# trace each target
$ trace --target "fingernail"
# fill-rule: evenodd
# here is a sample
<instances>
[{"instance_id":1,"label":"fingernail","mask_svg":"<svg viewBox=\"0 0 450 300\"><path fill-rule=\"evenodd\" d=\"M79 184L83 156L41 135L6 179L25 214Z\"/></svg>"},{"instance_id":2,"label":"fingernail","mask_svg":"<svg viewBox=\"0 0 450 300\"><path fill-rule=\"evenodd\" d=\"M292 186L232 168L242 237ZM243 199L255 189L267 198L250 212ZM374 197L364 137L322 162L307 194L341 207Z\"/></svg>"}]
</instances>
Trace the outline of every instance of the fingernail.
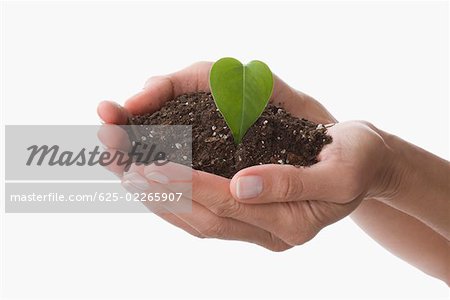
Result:
<instances>
[{"instance_id":1,"label":"fingernail","mask_svg":"<svg viewBox=\"0 0 450 300\"><path fill-rule=\"evenodd\" d=\"M163 184L168 184L169 182L169 178L165 175L157 171L152 171L145 174L145 175L148 180L150 180Z\"/></svg>"},{"instance_id":2,"label":"fingernail","mask_svg":"<svg viewBox=\"0 0 450 300\"><path fill-rule=\"evenodd\" d=\"M261 177L259 176L243 176L238 178L236 185L236 194L239 199L244 199L253 198L257 196L262 192L263 188L263 182Z\"/></svg>"},{"instance_id":3,"label":"fingernail","mask_svg":"<svg viewBox=\"0 0 450 300\"><path fill-rule=\"evenodd\" d=\"M124 184L130 185L130 184L136 188L142 191L145 191L149 189L150 187L149 183L148 182L144 177L139 174L135 172L131 172L124 175L123 182L124 180Z\"/></svg>"}]
</instances>

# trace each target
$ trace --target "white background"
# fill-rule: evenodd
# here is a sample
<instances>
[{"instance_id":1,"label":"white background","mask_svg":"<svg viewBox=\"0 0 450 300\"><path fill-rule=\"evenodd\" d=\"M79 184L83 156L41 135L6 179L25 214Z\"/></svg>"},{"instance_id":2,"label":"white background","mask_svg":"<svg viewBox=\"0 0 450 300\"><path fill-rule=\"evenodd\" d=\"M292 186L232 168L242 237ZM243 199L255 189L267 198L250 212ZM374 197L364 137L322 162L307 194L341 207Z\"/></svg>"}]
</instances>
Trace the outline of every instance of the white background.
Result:
<instances>
[{"instance_id":1,"label":"white background","mask_svg":"<svg viewBox=\"0 0 450 300\"><path fill-rule=\"evenodd\" d=\"M141 89L146 77L175 71L198 60L215 60L224 56L233 56L245 62L254 59L261 59L290 84L320 100L340 120L365 119L444 158L449 159L448 88L449 73L448 18L448 2L391 2L385 1L315 2L179 3L166 1L162 3L126 2L2 3L1 26L1 102L2 124L99 124L95 106L100 100L109 99L120 102ZM257 246L239 242L197 239L165 223L151 214L4 214L2 209L1 237L2 247L1 276L4 296L26 297L125 298L139 297L172 298L306 298L357 299L369 298L420 299L448 298L447 285L424 274L389 253L369 238L348 218L323 230L314 240L303 246L281 253L273 253Z\"/></svg>"}]
</instances>

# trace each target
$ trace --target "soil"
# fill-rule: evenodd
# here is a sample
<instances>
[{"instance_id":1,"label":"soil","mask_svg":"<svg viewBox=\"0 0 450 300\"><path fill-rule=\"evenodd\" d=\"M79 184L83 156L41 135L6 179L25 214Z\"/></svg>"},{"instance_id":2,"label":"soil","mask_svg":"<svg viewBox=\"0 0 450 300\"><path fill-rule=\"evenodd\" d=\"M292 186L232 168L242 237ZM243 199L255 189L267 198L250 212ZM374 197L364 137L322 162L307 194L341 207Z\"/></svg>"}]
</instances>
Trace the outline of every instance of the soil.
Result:
<instances>
[{"instance_id":1,"label":"soil","mask_svg":"<svg viewBox=\"0 0 450 300\"><path fill-rule=\"evenodd\" d=\"M317 156L325 145L332 142L331 136L327 135L327 130L323 125L314 123L305 119L300 119L292 116L282 108L269 104L264 111L261 116L247 132L241 144L236 145L231 134L210 93L200 92L196 93L185 94L167 102L160 110L152 114L134 116L129 119L129 123L135 125L192 125L192 168L230 178L241 169L251 166L265 164L289 164L297 166L308 166L317 163Z\"/></svg>"}]
</instances>

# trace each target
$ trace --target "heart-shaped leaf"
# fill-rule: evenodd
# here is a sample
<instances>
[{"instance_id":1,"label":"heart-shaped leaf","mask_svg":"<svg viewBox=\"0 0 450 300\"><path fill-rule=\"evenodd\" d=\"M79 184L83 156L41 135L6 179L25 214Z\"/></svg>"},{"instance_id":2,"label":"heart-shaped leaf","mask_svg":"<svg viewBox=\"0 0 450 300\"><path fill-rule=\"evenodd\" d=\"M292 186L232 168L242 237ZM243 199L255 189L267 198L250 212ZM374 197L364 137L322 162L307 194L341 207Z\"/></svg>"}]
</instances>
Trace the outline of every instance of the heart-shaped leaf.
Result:
<instances>
[{"instance_id":1,"label":"heart-shaped leaf","mask_svg":"<svg viewBox=\"0 0 450 300\"><path fill-rule=\"evenodd\" d=\"M269 68L265 63L255 60L245 65L236 59L227 57L221 59L214 63L210 72L210 87L215 102L230 129L236 143L240 143L246 132L254 123L259 117L265 108L271 96L273 89L273 75Z\"/></svg>"}]
</instances>

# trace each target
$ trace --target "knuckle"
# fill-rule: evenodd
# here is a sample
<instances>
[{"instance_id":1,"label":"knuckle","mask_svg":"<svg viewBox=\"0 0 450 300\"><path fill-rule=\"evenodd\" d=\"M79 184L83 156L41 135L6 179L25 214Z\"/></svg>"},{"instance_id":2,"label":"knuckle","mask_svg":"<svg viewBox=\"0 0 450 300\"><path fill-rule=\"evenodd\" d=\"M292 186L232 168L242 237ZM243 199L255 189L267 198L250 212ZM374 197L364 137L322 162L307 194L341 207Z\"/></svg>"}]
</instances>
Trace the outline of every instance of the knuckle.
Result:
<instances>
[{"instance_id":1,"label":"knuckle","mask_svg":"<svg viewBox=\"0 0 450 300\"><path fill-rule=\"evenodd\" d=\"M293 246L303 245L304 244L313 238L314 237L308 234L300 233L302 234L297 234L289 236L285 239L286 243Z\"/></svg>"},{"instance_id":2,"label":"knuckle","mask_svg":"<svg viewBox=\"0 0 450 300\"><path fill-rule=\"evenodd\" d=\"M270 239L269 243L264 247L267 249L274 252L282 252L292 248L292 246L286 243L276 236L274 234L270 233Z\"/></svg>"},{"instance_id":3,"label":"knuckle","mask_svg":"<svg viewBox=\"0 0 450 300\"><path fill-rule=\"evenodd\" d=\"M359 123L359 124L367 127L373 130L376 128L372 123L364 120L360 120L358 121L354 121L358 123Z\"/></svg>"},{"instance_id":4,"label":"knuckle","mask_svg":"<svg viewBox=\"0 0 450 300\"><path fill-rule=\"evenodd\" d=\"M193 231L192 233L191 231L191 235L192 235L197 238L202 239L206 238L204 235L197 231Z\"/></svg>"},{"instance_id":5,"label":"knuckle","mask_svg":"<svg viewBox=\"0 0 450 300\"><path fill-rule=\"evenodd\" d=\"M200 60L202 61L198 61L192 64L191 66L193 67L197 67L201 66L210 65L212 64L212 62L204 60Z\"/></svg>"},{"instance_id":6,"label":"knuckle","mask_svg":"<svg viewBox=\"0 0 450 300\"><path fill-rule=\"evenodd\" d=\"M295 227L291 227L288 229L286 229L285 234L282 239L288 244L292 246L302 245L303 244L309 241L315 236L317 232L308 226L302 227L297 224L297 226Z\"/></svg>"},{"instance_id":7,"label":"knuckle","mask_svg":"<svg viewBox=\"0 0 450 300\"><path fill-rule=\"evenodd\" d=\"M146 81L144 84L144 89L148 88L149 87L154 83L159 82L167 82L167 83L172 89L172 90L174 89L174 85L172 79L167 75L158 75L156 76L152 76L146 80Z\"/></svg>"},{"instance_id":8,"label":"knuckle","mask_svg":"<svg viewBox=\"0 0 450 300\"><path fill-rule=\"evenodd\" d=\"M145 84L147 85L148 84L152 82L163 80L169 80L168 76L166 75L154 75L156 76L152 76L147 79Z\"/></svg>"},{"instance_id":9,"label":"knuckle","mask_svg":"<svg viewBox=\"0 0 450 300\"><path fill-rule=\"evenodd\" d=\"M208 238L224 238L226 233L226 227L224 223L224 222L219 219L219 220L213 222L205 225L202 229L199 230L200 234Z\"/></svg>"},{"instance_id":10,"label":"knuckle","mask_svg":"<svg viewBox=\"0 0 450 300\"><path fill-rule=\"evenodd\" d=\"M210 207L210 210L215 214L220 217L235 217L239 215L242 209L242 205L238 202L233 199L229 199L227 200L222 202L218 202Z\"/></svg>"},{"instance_id":11,"label":"knuckle","mask_svg":"<svg viewBox=\"0 0 450 300\"><path fill-rule=\"evenodd\" d=\"M290 173L287 173L287 174L280 176L276 186L275 193L275 197L280 201L284 201L287 199L293 199L297 197L298 197L302 190L302 181L297 178Z\"/></svg>"},{"instance_id":12,"label":"knuckle","mask_svg":"<svg viewBox=\"0 0 450 300\"><path fill-rule=\"evenodd\" d=\"M271 246L265 248L273 252L283 252L287 250L292 248L294 246L289 245L285 243L278 243L278 244Z\"/></svg>"}]
</instances>

